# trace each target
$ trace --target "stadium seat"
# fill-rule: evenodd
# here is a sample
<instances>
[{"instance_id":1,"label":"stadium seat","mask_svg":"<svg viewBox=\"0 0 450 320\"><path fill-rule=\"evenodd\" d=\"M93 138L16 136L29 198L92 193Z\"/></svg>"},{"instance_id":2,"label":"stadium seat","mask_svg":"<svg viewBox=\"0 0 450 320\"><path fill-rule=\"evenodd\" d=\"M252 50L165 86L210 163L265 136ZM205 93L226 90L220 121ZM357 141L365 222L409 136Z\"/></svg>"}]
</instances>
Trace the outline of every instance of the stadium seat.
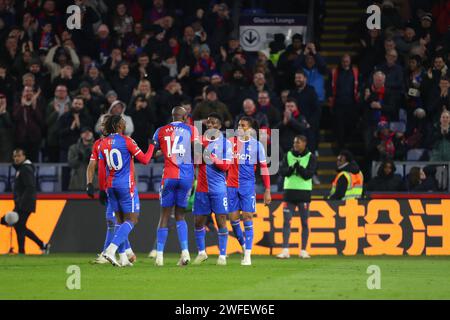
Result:
<instances>
[{"instance_id":1,"label":"stadium seat","mask_svg":"<svg viewBox=\"0 0 450 320\"><path fill-rule=\"evenodd\" d=\"M390 122L390 128L392 131L404 133L406 130L406 126L405 122L401 122L401 121L399 122Z\"/></svg>"},{"instance_id":2,"label":"stadium seat","mask_svg":"<svg viewBox=\"0 0 450 320\"><path fill-rule=\"evenodd\" d=\"M0 193L2 193L6 191L8 187L9 181L9 165L1 165L0 168Z\"/></svg>"},{"instance_id":3,"label":"stadium seat","mask_svg":"<svg viewBox=\"0 0 450 320\"><path fill-rule=\"evenodd\" d=\"M155 192L159 192L159 188L160 186L163 173L164 169L164 164L162 163L153 163L152 166L152 172L151 183L153 190L151 191Z\"/></svg>"},{"instance_id":4,"label":"stadium seat","mask_svg":"<svg viewBox=\"0 0 450 320\"><path fill-rule=\"evenodd\" d=\"M42 192L53 192L57 191L58 187L58 167L56 166L39 166L37 169L37 182L38 190Z\"/></svg>"},{"instance_id":5,"label":"stadium seat","mask_svg":"<svg viewBox=\"0 0 450 320\"><path fill-rule=\"evenodd\" d=\"M449 186L448 187L449 177L448 166L446 165L439 165L441 166L436 166L436 178L438 182L438 186L439 190L443 191L447 191Z\"/></svg>"},{"instance_id":6,"label":"stadium seat","mask_svg":"<svg viewBox=\"0 0 450 320\"><path fill-rule=\"evenodd\" d=\"M16 171L14 168L15 167L10 166L9 169L9 187L7 191L12 191L14 187L14 183L15 179Z\"/></svg>"},{"instance_id":7,"label":"stadium seat","mask_svg":"<svg viewBox=\"0 0 450 320\"><path fill-rule=\"evenodd\" d=\"M409 149L407 153L407 161L420 161L420 160L423 155L425 151L425 149Z\"/></svg>"},{"instance_id":8,"label":"stadium seat","mask_svg":"<svg viewBox=\"0 0 450 320\"><path fill-rule=\"evenodd\" d=\"M161 184L161 178L157 179L159 178L155 178L153 179L152 180L152 186L153 190L151 191L156 192L160 193L159 192L159 191Z\"/></svg>"},{"instance_id":9,"label":"stadium seat","mask_svg":"<svg viewBox=\"0 0 450 320\"><path fill-rule=\"evenodd\" d=\"M400 109L399 112L399 120L404 123L407 123L407 114L406 110L402 109Z\"/></svg>"},{"instance_id":10,"label":"stadium seat","mask_svg":"<svg viewBox=\"0 0 450 320\"><path fill-rule=\"evenodd\" d=\"M150 188L151 176L151 167L137 164L135 167L136 171L137 179L137 187L140 192L148 192Z\"/></svg>"}]
</instances>

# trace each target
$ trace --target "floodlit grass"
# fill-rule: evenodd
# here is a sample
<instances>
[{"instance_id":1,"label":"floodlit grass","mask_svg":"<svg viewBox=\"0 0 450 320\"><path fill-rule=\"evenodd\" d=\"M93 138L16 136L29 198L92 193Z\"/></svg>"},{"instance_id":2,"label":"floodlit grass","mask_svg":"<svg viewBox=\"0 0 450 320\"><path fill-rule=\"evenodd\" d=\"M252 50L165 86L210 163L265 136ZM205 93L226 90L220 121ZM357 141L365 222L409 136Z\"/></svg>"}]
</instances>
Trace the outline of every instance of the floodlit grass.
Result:
<instances>
[{"instance_id":1,"label":"floodlit grass","mask_svg":"<svg viewBox=\"0 0 450 320\"><path fill-rule=\"evenodd\" d=\"M215 266L217 256L212 256L202 265L181 267L175 266L179 255L169 254L165 257L165 266L161 268L154 267L154 260L147 258L145 254L140 254L133 268L115 268L110 265L92 265L88 263L95 256L84 254L54 254L47 256L0 256L0 299L214 299L385 299L450 299L450 257L367 257L363 256L351 257L314 257L309 260L301 260L296 257L286 260L278 260L273 257L253 257L253 265L249 267L240 266L240 255L234 255L229 258L227 266ZM81 290L70 290L66 288L66 282L69 276L66 272L69 265L78 265L81 271ZM367 289L367 268L371 265L378 265L381 270L381 290L371 290Z\"/></svg>"}]
</instances>

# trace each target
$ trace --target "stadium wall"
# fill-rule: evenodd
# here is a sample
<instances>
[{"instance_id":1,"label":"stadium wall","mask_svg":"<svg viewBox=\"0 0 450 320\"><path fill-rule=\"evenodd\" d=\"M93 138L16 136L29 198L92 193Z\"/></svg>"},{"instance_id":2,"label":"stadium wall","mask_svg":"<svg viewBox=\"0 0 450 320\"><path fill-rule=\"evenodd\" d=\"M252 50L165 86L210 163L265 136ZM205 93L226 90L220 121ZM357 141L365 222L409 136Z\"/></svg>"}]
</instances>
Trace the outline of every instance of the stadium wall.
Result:
<instances>
[{"instance_id":1,"label":"stadium wall","mask_svg":"<svg viewBox=\"0 0 450 320\"><path fill-rule=\"evenodd\" d=\"M310 232L309 244L307 250L314 255L353 255L357 254L372 255L450 255L450 195L428 195L414 195L414 200L406 195L391 195L390 199L381 195L372 195L372 199L368 200L331 201L315 200L311 203ZM39 195L36 213L31 216L26 225L45 241L51 240L52 252L101 252L105 230L104 207L97 201L87 199L85 195L74 194ZM282 242L283 204L279 196L275 195L275 201L268 207L258 203L254 228L255 238L254 253L265 255L280 253ZM149 252L155 239L160 207L155 193L141 196L141 213L140 220L130 238L133 247L136 252ZM12 236L13 250L17 252L15 233L11 228L0 226L0 255L9 251ZM301 222L297 215L292 220L292 231L290 240L291 254L298 254L300 249ZM178 252L178 245L175 226L172 226L166 247L168 252ZM218 254L216 233L212 231L207 233L207 249L210 254ZM0 202L0 217L14 208L13 201L7 196L2 196ZM228 254L239 252L240 247L234 236L229 237ZM27 240L26 245L27 254L41 254L35 243ZM195 252L195 240L191 227L189 237L190 250ZM187 218L189 226L193 226L193 217L188 213ZM230 236L232 230L229 224Z\"/></svg>"}]
</instances>

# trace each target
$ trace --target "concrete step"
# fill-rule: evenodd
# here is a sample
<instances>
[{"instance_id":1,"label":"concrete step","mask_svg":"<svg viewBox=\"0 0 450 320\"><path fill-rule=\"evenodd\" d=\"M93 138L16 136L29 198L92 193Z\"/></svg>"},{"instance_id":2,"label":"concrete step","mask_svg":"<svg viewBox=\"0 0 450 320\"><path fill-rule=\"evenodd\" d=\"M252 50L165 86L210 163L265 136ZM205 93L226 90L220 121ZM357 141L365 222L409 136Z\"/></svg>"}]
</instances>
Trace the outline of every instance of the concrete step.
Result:
<instances>
[{"instance_id":1,"label":"concrete step","mask_svg":"<svg viewBox=\"0 0 450 320\"><path fill-rule=\"evenodd\" d=\"M313 189L324 190L330 190L331 188L331 182L330 184L326 184L322 183L318 185L313 185Z\"/></svg>"},{"instance_id":2,"label":"concrete step","mask_svg":"<svg viewBox=\"0 0 450 320\"><path fill-rule=\"evenodd\" d=\"M342 8L336 9L338 8L334 8L332 9L326 9L326 13L330 16L332 15L335 16L343 14L362 15L366 12L365 11L364 9L354 8Z\"/></svg>"},{"instance_id":3,"label":"concrete step","mask_svg":"<svg viewBox=\"0 0 450 320\"><path fill-rule=\"evenodd\" d=\"M324 31L339 30L347 31L349 27L347 26L349 25L341 25L329 24L325 24L324 27Z\"/></svg>"},{"instance_id":4,"label":"concrete step","mask_svg":"<svg viewBox=\"0 0 450 320\"><path fill-rule=\"evenodd\" d=\"M334 156L334 160L335 159L333 162L327 161L329 162L320 162L320 160L318 160L318 169L321 170L335 170L336 168L336 156Z\"/></svg>"},{"instance_id":5,"label":"concrete step","mask_svg":"<svg viewBox=\"0 0 450 320\"><path fill-rule=\"evenodd\" d=\"M336 156L321 156L320 154L320 150L319 153L318 162L321 163L331 162L335 163L336 161Z\"/></svg>"},{"instance_id":6,"label":"concrete step","mask_svg":"<svg viewBox=\"0 0 450 320\"><path fill-rule=\"evenodd\" d=\"M358 3L355 1L339 1L335 0L337 1L326 1L325 5L326 9L332 8L335 9L361 9L358 7Z\"/></svg>"},{"instance_id":7,"label":"concrete step","mask_svg":"<svg viewBox=\"0 0 450 320\"><path fill-rule=\"evenodd\" d=\"M326 51L321 51L320 54L324 57L341 57L345 54L351 54L349 55L354 56L356 55L356 51L344 51L340 50L338 51L324 50Z\"/></svg>"},{"instance_id":8,"label":"concrete step","mask_svg":"<svg viewBox=\"0 0 450 320\"><path fill-rule=\"evenodd\" d=\"M333 176L333 178L336 174L336 170L332 169L319 169L317 172L319 176L319 177L326 176Z\"/></svg>"},{"instance_id":9,"label":"concrete step","mask_svg":"<svg viewBox=\"0 0 450 320\"><path fill-rule=\"evenodd\" d=\"M360 46L360 43L356 41L352 41L348 42L342 41L322 40L321 39L320 46L323 48L329 48L338 47L343 48L352 47L356 47Z\"/></svg>"},{"instance_id":10,"label":"concrete step","mask_svg":"<svg viewBox=\"0 0 450 320\"><path fill-rule=\"evenodd\" d=\"M354 17L325 17L324 22L325 24L332 23L342 22L350 24L354 23L360 20L360 17L356 16L352 16Z\"/></svg>"},{"instance_id":11,"label":"concrete step","mask_svg":"<svg viewBox=\"0 0 450 320\"><path fill-rule=\"evenodd\" d=\"M343 39L347 39L349 35L346 33L342 33L338 34L326 32L321 35L321 41L326 40L334 40Z\"/></svg>"}]
</instances>

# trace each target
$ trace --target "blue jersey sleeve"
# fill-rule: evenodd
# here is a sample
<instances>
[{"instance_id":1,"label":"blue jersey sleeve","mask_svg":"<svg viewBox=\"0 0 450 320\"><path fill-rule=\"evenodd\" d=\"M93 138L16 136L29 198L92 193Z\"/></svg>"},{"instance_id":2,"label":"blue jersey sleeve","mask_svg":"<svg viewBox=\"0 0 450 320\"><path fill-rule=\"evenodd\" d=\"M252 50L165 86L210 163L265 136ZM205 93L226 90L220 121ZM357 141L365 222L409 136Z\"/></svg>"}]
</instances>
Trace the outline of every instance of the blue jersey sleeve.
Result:
<instances>
[{"instance_id":1,"label":"blue jersey sleeve","mask_svg":"<svg viewBox=\"0 0 450 320\"><path fill-rule=\"evenodd\" d=\"M159 134L160 128L158 128L155 132L152 139L156 142L155 148L160 148L159 139Z\"/></svg>"},{"instance_id":2,"label":"blue jersey sleeve","mask_svg":"<svg viewBox=\"0 0 450 320\"><path fill-rule=\"evenodd\" d=\"M258 153L257 154L258 163L262 162L266 162L266 156L264 147L261 142L258 141L257 144Z\"/></svg>"}]
</instances>

